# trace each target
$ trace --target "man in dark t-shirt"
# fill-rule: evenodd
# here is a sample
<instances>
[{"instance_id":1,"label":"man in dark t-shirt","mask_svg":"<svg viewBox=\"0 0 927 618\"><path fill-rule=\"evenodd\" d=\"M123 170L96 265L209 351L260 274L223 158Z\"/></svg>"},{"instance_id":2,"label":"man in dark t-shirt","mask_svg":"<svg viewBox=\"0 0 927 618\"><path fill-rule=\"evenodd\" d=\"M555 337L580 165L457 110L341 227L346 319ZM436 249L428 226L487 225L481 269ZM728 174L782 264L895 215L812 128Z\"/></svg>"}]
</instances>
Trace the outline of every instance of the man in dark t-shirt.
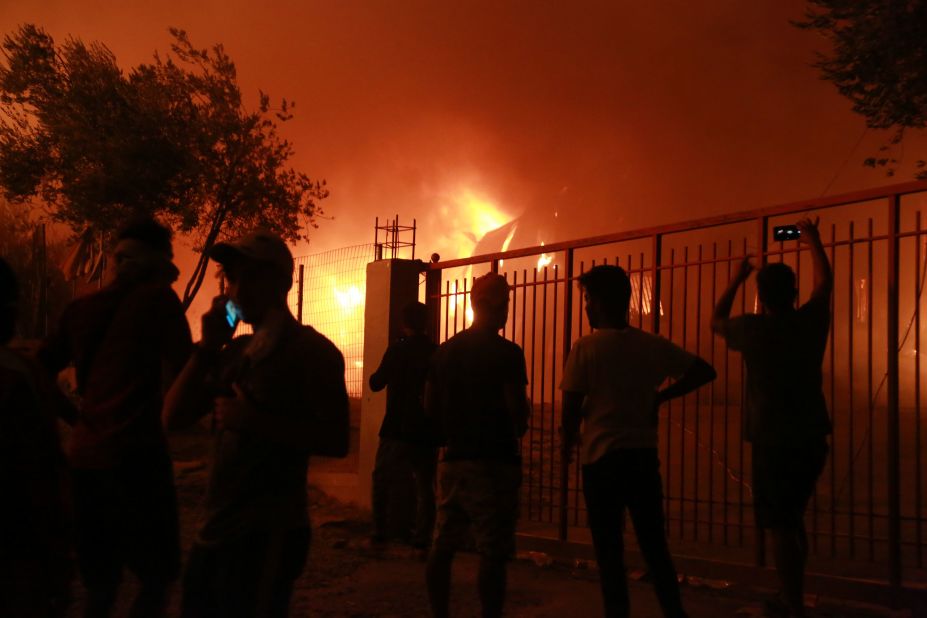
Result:
<instances>
[{"instance_id":1,"label":"man in dark t-shirt","mask_svg":"<svg viewBox=\"0 0 927 618\"><path fill-rule=\"evenodd\" d=\"M507 320L509 304L509 287L504 278L496 274L488 274L475 280L471 292L474 320L473 325L444 343L435 354L426 390L426 412L436 420L446 446L444 458L439 467L439 498L433 545L427 568L428 591L434 617L448 616L451 566L454 554L463 545L468 526L480 555L479 592L484 617L501 616L506 585L506 562L513 556L521 474L519 439L527 429L528 409L525 388L527 381L524 356L520 347L499 335Z\"/></svg>"},{"instance_id":2,"label":"man in dark t-shirt","mask_svg":"<svg viewBox=\"0 0 927 618\"><path fill-rule=\"evenodd\" d=\"M98 292L74 301L65 310L56 329L39 350L39 359L53 377L70 364L75 368L80 406L72 430L66 454L72 471L76 550L80 574L87 591L86 616L107 616L113 605L125 566L138 577L141 584L134 611L154 616L164 611L169 584L178 576L180 561L179 528L172 466L160 418L163 392L183 366L192 346L190 332L181 303L171 287L179 271L172 265L171 231L152 219L131 220L118 234L115 255L116 279Z\"/></svg>"},{"instance_id":3,"label":"man in dark t-shirt","mask_svg":"<svg viewBox=\"0 0 927 618\"><path fill-rule=\"evenodd\" d=\"M387 537L388 510L391 489L400 487L410 476L414 477L416 492L416 507L415 528L411 544L418 548L425 548L430 544L435 512L435 493L434 488L438 440L433 425L425 416L423 401L425 383L432 355L437 347L425 331L427 320L427 308L423 303L413 302L402 309L403 336L388 347L377 370L370 376L369 385L374 392L387 388L387 406L379 434L379 443L373 472L372 505L375 530L374 541L381 542Z\"/></svg>"},{"instance_id":4,"label":"man in dark t-shirt","mask_svg":"<svg viewBox=\"0 0 927 618\"><path fill-rule=\"evenodd\" d=\"M797 292L794 272L784 263L767 264L757 273L757 290L765 313L729 318L730 310L739 287L749 276L753 268L748 258L743 261L737 275L716 305L711 328L725 339L730 348L741 352L746 365L746 403L743 427L744 439L752 443L753 493L757 526L772 530L776 567L781 586L780 597L768 602L772 614L803 616L803 579L808 550L804 521L804 512L824 465L828 449L826 436L832 431L822 388L822 366L831 318L832 272L820 238L816 222L804 219L798 223L800 241L810 247L814 271L814 288L808 302L795 310Z\"/></svg>"},{"instance_id":5,"label":"man in dark t-shirt","mask_svg":"<svg viewBox=\"0 0 927 618\"><path fill-rule=\"evenodd\" d=\"M204 522L198 532L185 569L182 614L185 618L212 617L286 616L294 582L303 570L309 549L310 531L307 510L306 476L310 453L328 451L317 443L327 437L319 429L327 418L342 419L346 444L348 406L343 357L335 345L312 328L298 323L287 307L287 293L292 284L293 259L283 239L266 232L255 232L235 241L214 246L210 256L220 264L228 283L228 296L217 297L202 320L202 340L167 395L162 418L167 429L181 429L213 411L217 429L207 491ZM235 326L226 321L227 313L237 313L255 332L232 339Z\"/></svg>"}]
</instances>

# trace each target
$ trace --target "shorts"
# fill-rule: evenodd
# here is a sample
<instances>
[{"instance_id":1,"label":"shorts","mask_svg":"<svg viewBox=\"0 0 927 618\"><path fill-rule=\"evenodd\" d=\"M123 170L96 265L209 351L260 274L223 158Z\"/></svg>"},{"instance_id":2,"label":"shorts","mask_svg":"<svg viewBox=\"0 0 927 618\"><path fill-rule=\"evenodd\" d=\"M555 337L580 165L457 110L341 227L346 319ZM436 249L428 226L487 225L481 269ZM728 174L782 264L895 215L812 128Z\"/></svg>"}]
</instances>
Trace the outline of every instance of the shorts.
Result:
<instances>
[{"instance_id":1,"label":"shorts","mask_svg":"<svg viewBox=\"0 0 927 618\"><path fill-rule=\"evenodd\" d=\"M799 528L803 526L806 506L814 492L816 482L824 468L828 451L828 444L823 439L806 445L788 447L754 444L752 453L753 493L756 523L760 528Z\"/></svg>"},{"instance_id":2,"label":"shorts","mask_svg":"<svg viewBox=\"0 0 927 618\"><path fill-rule=\"evenodd\" d=\"M436 550L455 551L465 546L471 534L480 555L502 559L511 559L515 552L515 530L519 508L519 488L521 484L521 469L518 463L478 460L456 460L438 464L439 492L433 546Z\"/></svg>"}]
</instances>

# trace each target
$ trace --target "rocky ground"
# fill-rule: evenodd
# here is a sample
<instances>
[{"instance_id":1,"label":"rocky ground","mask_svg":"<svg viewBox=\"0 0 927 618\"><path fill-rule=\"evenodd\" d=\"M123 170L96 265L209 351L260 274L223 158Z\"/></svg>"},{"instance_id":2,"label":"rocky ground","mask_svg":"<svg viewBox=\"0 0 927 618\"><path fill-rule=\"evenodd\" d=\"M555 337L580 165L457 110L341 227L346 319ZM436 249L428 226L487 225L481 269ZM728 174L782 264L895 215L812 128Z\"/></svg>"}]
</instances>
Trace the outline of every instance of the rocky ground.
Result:
<instances>
[{"instance_id":1,"label":"rocky ground","mask_svg":"<svg viewBox=\"0 0 927 618\"><path fill-rule=\"evenodd\" d=\"M308 566L296 586L290 616L347 617L428 617L424 578L424 555L400 543L372 549L369 543L369 513L337 502L310 487L314 533ZM525 552L510 566L507 615L528 617L601 616L600 600L594 564L559 564L543 554ZM184 546L188 550L196 527L206 479L207 439L201 434L192 434L176 438L174 446ZM760 616L760 600L771 592L740 587L726 582L692 579L683 586L684 602L692 618L735 616ZM479 616L476 593L477 556L460 554L454 566L453 615L461 617ZM816 604L809 615L824 618L864 618L912 616L910 611L893 612L883 608L847 604L828 599L808 599ZM632 573L631 590L634 617L662 616L651 589L640 573ZM131 579L120 602L119 615L124 615L133 588ZM71 616L80 616L80 591L77 583ZM174 593L170 615L177 615L178 591Z\"/></svg>"}]
</instances>

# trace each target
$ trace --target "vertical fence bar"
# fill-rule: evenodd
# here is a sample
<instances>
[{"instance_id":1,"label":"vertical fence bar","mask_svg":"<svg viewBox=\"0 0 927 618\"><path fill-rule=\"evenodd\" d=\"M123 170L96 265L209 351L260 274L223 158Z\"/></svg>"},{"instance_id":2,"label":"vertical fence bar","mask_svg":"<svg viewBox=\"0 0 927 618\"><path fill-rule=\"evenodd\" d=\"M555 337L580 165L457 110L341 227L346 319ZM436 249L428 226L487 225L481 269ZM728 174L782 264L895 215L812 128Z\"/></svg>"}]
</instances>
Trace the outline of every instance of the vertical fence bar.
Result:
<instances>
[{"instance_id":1,"label":"vertical fence bar","mask_svg":"<svg viewBox=\"0 0 927 618\"><path fill-rule=\"evenodd\" d=\"M714 482L714 464L712 460L715 455L714 426L714 412L716 401L715 385L717 380L712 380L709 386L709 463L708 467L709 485L708 501L709 505L708 518L708 539L711 543L714 539L714 519L715 505ZM717 301L716 295L717 289L716 283L717 277L717 243L715 240L712 244L711 277L711 307L713 308ZM711 336L709 363L715 367L715 353L717 342L716 337Z\"/></svg>"},{"instance_id":2,"label":"vertical fence bar","mask_svg":"<svg viewBox=\"0 0 927 618\"><path fill-rule=\"evenodd\" d=\"M915 529L916 564L918 568L923 568L922 543L922 518L921 514L922 496L921 453L921 432L920 351L921 340L920 299L922 289L921 282L921 246L922 242L921 229L921 213L918 209L916 213L915 258L915 309L914 330L915 334L914 343L915 354L914 359L914 376L915 452L915 503L914 513L916 522ZM870 443L870 461L872 448Z\"/></svg>"},{"instance_id":3,"label":"vertical fence bar","mask_svg":"<svg viewBox=\"0 0 927 618\"><path fill-rule=\"evenodd\" d=\"M532 280L532 307L531 350L530 371L532 416L533 418L535 409L534 402L535 384L536 334L537 310L537 268L534 266ZM534 505L533 496L533 489L536 482L538 502L542 500L541 480L536 481L534 474L535 427L536 423L532 422L530 426L531 438L530 442L531 456L529 463L529 477L531 481L529 485L529 519L531 513L531 509ZM537 466L541 471L538 475L538 479L543 475L542 461L539 461ZM541 442L543 438L543 426L537 429ZM543 450L539 448L539 455L543 457ZM540 414L541 421L543 425L543 414ZM538 518L542 509L538 508Z\"/></svg>"},{"instance_id":4,"label":"vertical fence bar","mask_svg":"<svg viewBox=\"0 0 927 618\"><path fill-rule=\"evenodd\" d=\"M757 238L758 242L756 264L761 269L766 262L768 251L768 238L769 216L760 216L757 220ZM757 566L766 567L766 537L764 528L755 525L755 559ZM744 525L743 516L743 481L740 485L740 507L741 541L742 543ZM744 474L743 439L741 441L740 464L741 478ZM746 391L744 375L742 370L742 391ZM744 304L746 299L746 287L743 291ZM743 253L747 253L746 240ZM741 429L743 426L743 412L741 418ZM785 258L781 255L780 259Z\"/></svg>"},{"instance_id":5,"label":"vertical fence bar","mask_svg":"<svg viewBox=\"0 0 927 618\"><path fill-rule=\"evenodd\" d=\"M848 413L848 441L849 447L847 452L848 480L849 554L851 558L855 557L855 523L856 515L854 467L855 435L854 358L854 318L853 308L855 256L855 232L854 221L850 220L849 225L847 282L849 295L848 310L847 341L848 403L847 407Z\"/></svg>"},{"instance_id":6,"label":"vertical fence bar","mask_svg":"<svg viewBox=\"0 0 927 618\"><path fill-rule=\"evenodd\" d=\"M837 538L836 495L837 480L836 473L836 457L834 453L829 457L830 463L830 534L831 558L835 558L837 554ZM831 319L829 336L830 346L830 369L829 373L830 381L830 400L832 409L836 408L836 382L835 378L836 358L835 320ZM836 224L831 225L831 243L830 260L836 276ZM831 443L835 450L837 443L836 439L838 430L835 423L832 423Z\"/></svg>"},{"instance_id":7,"label":"vertical fence bar","mask_svg":"<svg viewBox=\"0 0 927 618\"><path fill-rule=\"evenodd\" d=\"M902 578L901 549L900 461L899 454L900 433L899 396L899 353L898 349L899 321L899 260L900 196L896 194L889 197L888 212L888 250L887 301L888 308L887 325L887 423L887 448L888 529L889 579L890 585L896 592L900 590Z\"/></svg>"},{"instance_id":8,"label":"vertical fence bar","mask_svg":"<svg viewBox=\"0 0 927 618\"><path fill-rule=\"evenodd\" d=\"M737 484L737 545L743 548L744 540L744 531L748 528L744 521L744 446L745 440L738 438L737 443L739 458L737 466L740 471L740 479ZM745 387L747 383L747 366L741 355L740 364L740 428L743 433L744 419L744 413L747 390ZM759 566L766 566L766 530L753 526L757 536L757 558L761 558L763 562L758 562ZM766 234L765 227L768 217L762 217L764 226L760 244L764 261L766 254ZM740 315L747 313L747 291L745 287L740 297ZM747 239L744 238L740 251L742 257L747 256Z\"/></svg>"},{"instance_id":9,"label":"vertical fence bar","mask_svg":"<svg viewBox=\"0 0 927 618\"><path fill-rule=\"evenodd\" d=\"M699 480L700 410L700 395L698 391L694 394L695 412L694 431L695 437L693 450L694 478L694 501L693 524L694 528L693 539L697 541L699 536L699 509L700 503ZM701 357L701 326L702 288L702 275L703 247L701 242L698 247L698 259L696 287L695 340L695 355Z\"/></svg>"},{"instance_id":10,"label":"vertical fence bar","mask_svg":"<svg viewBox=\"0 0 927 618\"><path fill-rule=\"evenodd\" d=\"M662 252L662 235L658 233L653 235L652 240L652 276L651 283L652 287L651 302L651 329L653 334L659 334L660 326L661 278Z\"/></svg>"},{"instance_id":11,"label":"vertical fence bar","mask_svg":"<svg viewBox=\"0 0 927 618\"><path fill-rule=\"evenodd\" d=\"M866 302L867 354L867 376L868 442L867 447L868 508L869 561L875 561L875 522L874 473L874 458L872 429L874 420L873 385L873 338L872 303L873 249L873 218L868 217L867 268L865 296ZM917 380L914 387L917 388Z\"/></svg>"},{"instance_id":12,"label":"vertical fence bar","mask_svg":"<svg viewBox=\"0 0 927 618\"><path fill-rule=\"evenodd\" d=\"M572 340L573 298L573 271L574 249L566 250L564 274L564 305L562 329L562 361L565 365L570 352ZM560 515L558 537L561 541L566 541L568 537L568 501L569 467L567 458L561 456L560 477ZM561 417L563 412L562 403L561 404Z\"/></svg>"},{"instance_id":13,"label":"vertical fence bar","mask_svg":"<svg viewBox=\"0 0 927 618\"><path fill-rule=\"evenodd\" d=\"M729 426L730 394L729 381L730 351L727 345L724 345L724 400L725 404L723 415L723 447L724 451L723 458L727 468L730 460L729 437L728 430ZM728 535L729 529L729 504L728 481L729 476L726 472L722 477L722 489L724 504L722 515L723 537L723 542L726 546L729 541ZM733 257L733 242L728 239L727 254L727 274L726 285L730 285Z\"/></svg>"},{"instance_id":14,"label":"vertical fence bar","mask_svg":"<svg viewBox=\"0 0 927 618\"><path fill-rule=\"evenodd\" d=\"M301 325L303 322L304 291L305 275L305 265L300 263L298 267L297 288L297 320Z\"/></svg>"},{"instance_id":15,"label":"vertical fence bar","mask_svg":"<svg viewBox=\"0 0 927 618\"><path fill-rule=\"evenodd\" d=\"M541 397L542 437L542 455L544 440L548 437L545 435L546 405L545 397L546 393L547 339L548 275L548 267L544 265L543 270L542 317L540 371L540 381L539 390ZM548 474L546 497L549 507L547 516L549 521L553 521L553 512L554 498L553 494L554 456L553 442L551 444L548 454L547 464ZM545 468L542 464L540 474L541 482L543 487ZM545 492L542 491L542 499Z\"/></svg>"},{"instance_id":16,"label":"vertical fence bar","mask_svg":"<svg viewBox=\"0 0 927 618\"><path fill-rule=\"evenodd\" d=\"M442 271L437 269L431 269L426 271L425 278L425 303L427 308L428 318L428 333L434 342L438 342L440 335L441 291Z\"/></svg>"},{"instance_id":17,"label":"vertical fence bar","mask_svg":"<svg viewBox=\"0 0 927 618\"><path fill-rule=\"evenodd\" d=\"M669 536L670 523L672 519L671 510L671 504L672 456L672 400L666 403L667 418L666 427L666 441L667 445L665 474L664 481L666 488L665 494L666 534ZM673 314L675 258L675 248L670 248L670 255L669 274L668 325L667 338L672 342L673 324Z\"/></svg>"},{"instance_id":18,"label":"vertical fence bar","mask_svg":"<svg viewBox=\"0 0 927 618\"><path fill-rule=\"evenodd\" d=\"M686 434L687 408L687 397L679 397L679 401L681 422L679 435L680 443L680 450L679 459L680 463L679 476L679 533L680 539L685 539L686 505ZM685 348L687 343L688 309L688 292L689 248L687 244L683 249L682 329L680 347Z\"/></svg>"}]
</instances>

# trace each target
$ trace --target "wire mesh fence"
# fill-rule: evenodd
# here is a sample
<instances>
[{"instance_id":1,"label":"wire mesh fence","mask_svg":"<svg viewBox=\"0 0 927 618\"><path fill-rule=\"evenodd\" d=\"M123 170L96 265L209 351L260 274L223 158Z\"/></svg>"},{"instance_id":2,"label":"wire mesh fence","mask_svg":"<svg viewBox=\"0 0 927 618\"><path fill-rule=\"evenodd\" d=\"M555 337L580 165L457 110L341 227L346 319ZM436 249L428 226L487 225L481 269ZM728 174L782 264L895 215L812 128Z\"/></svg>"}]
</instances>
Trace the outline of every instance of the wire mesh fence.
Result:
<instances>
[{"instance_id":1,"label":"wire mesh fence","mask_svg":"<svg viewBox=\"0 0 927 618\"><path fill-rule=\"evenodd\" d=\"M366 264L374 259L374 244L363 244L295 258L294 285L289 294L288 301L292 311L301 323L308 324L330 339L344 355L346 367L346 383L350 397L360 397L362 389L364 331L364 312L366 288Z\"/></svg>"}]
</instances>

